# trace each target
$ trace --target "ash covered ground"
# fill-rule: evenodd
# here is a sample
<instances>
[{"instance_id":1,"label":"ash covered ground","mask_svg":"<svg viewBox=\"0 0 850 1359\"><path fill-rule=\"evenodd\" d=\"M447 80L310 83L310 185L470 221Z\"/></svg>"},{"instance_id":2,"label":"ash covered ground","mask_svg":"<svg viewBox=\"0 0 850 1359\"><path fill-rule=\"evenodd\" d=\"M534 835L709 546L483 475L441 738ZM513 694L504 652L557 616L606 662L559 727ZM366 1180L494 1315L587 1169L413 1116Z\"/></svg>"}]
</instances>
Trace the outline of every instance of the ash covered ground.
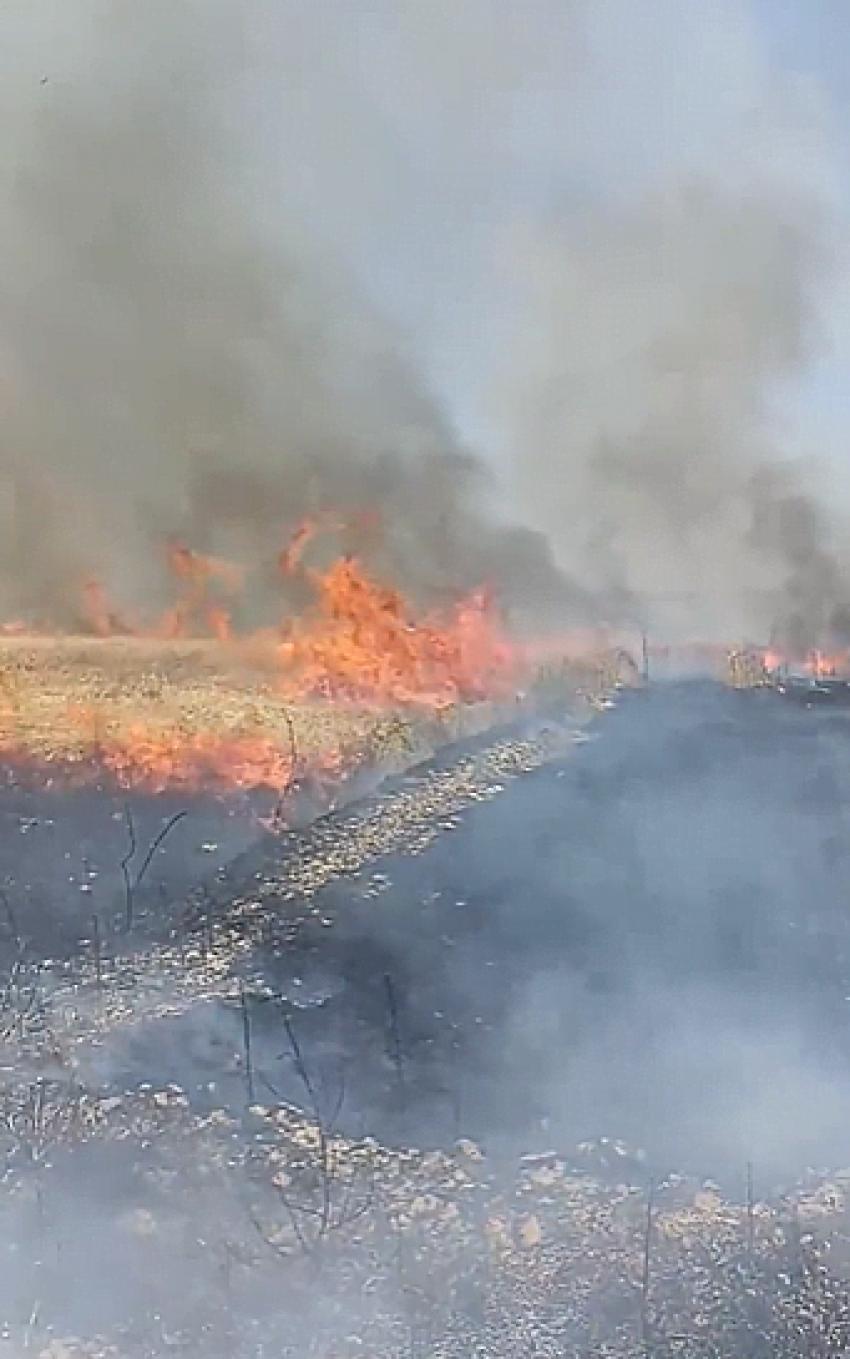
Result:
<instances>
[{"instance_id":1,"label":"ash covered ground","mask_svg":"<svg viewBox=\"0 0 850 1359\"><path fill-rule=\"evenodd\" d=\"M350 1128L401 1141L444 1143L462 1132L509 1154L616 1134L644 1152L652 1165L734 1176L752 1158L779 1174L842 1158L850 1095L850 721L842 714L793 709L772 696L691 684L623 694L617 708L558 756L508 782L495 773L470 806L441 805L424 817L429 842L409 844L408 807L387 799L387 840L366 825L362 865L339 858L334 819L316 823L303 868L300 838L265 841L236 862L206 901L189 906L240 934L239 970L247 985L260 1076L296 1099L298 1078L281 1063L276 994L292 1009L309 1058L332 1088L345 1068L345 1116ZM148 1025L110 1052L128 1078L152 1066L188 1088L222 1091L221 1048L239 1054L242 1017L212 1000L202 1010ZM149 929L171 928L174 916L153 904ZM397 790L416 809L418 774ZM242 1099L237 1065L229 1077L230 1099ZM381 852L399 835L400 852Z\"/></svg>"},{"instance_id":2,"label":"ash covered ground","mask_svg":"<svg viewBox=\"0 0 850 1359\"><path fill-rule=\"evenodd\" d=\"M38 1353L58 1338L97 1353L357 1354L628 1355L676 1352L727 1355L810 1354L814 1325L826 1327L825 1354L840 1354L849 1313L842 1261L850 1257L845 1165L850 1104L850 720L838 710L805 710L774 695L693 683L622 693L613 709L582 729L555 724L480 740L397 779L375 797L284 837L262 837L194 891L191 845L210 809L192 810L153 865L131 934L105 933L96 958L89 938L57 966L34 944L5 991L4 1116L8 1335ZM60 799L46 811L27 801L27 848L62 824ZM173 810L153 803L139 814L140 842ZM17 931L25 933L27 907L8 884ZM62 858L83 852L64 830ZM645 1268L647 1221L652 1241L651 1280Z\"/></svg>"}]
</instances>

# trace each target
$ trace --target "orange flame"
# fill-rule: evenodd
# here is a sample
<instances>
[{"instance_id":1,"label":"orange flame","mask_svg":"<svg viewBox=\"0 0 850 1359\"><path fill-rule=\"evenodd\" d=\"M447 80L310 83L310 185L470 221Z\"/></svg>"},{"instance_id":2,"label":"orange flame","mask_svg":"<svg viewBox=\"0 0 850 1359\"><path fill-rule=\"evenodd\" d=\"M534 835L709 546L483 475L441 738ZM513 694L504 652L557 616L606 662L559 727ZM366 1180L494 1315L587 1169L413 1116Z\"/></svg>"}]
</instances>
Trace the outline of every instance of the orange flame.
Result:
<instances>
[{"instance_id":1,"label":"orange flame","mask_svg":"<svg viewBox=\"0 0 850 1359\"><path fill-rule=\"evenodd\" d=\"M174 606L167 611L154 630L156 634L168 638L184 638L191 635L193 627L205 630L221 641L229 640L231 633L230 612L220 600L211 596L211 589L216 585L229 600L242 590L246 574L245 568L235 563L196 552L182 543L173 542L168 545L167 560L169 570L180 586L179 597Z\"/></svg>"},{"instance_id":2,"label":"orange flame","mask_svg":"<svg viewBox=\"0 0 850 1359\"><path fill-rule=\"evenodd\" d=\"M104 586L97 578L91 577L84 582L82 588L82 609L84 621L88 624L94 635L103 637L133 632L132 628L112 606Z\"/></svg>"},{"instance_id":3,"label":"orange flame","mask_svg":"<svg viewBox=\"0 0 850 1359\"><path fill-rule=\"evenodd\" d=\"M278 564L281 574L285 576L294 575L300 565L307 547L321 532L344 528L345 524L334 517L319 515L303 519L297 526L288 543L279 554Z\"/></svg>"},{"instance_id":4,"label":"orange flame","mask_svg":"<svg viewBox=\"0 0 850 1359\"><path fill-rule=\"evenodd\" d=\"M166 561L177 594L165 614L147 625L134 626L114 607L102 582L93 578L83 583L80 610L91 634L101 639L119 635L161 639L214 638L229 645L246 670L272 665L273 686L286 701L324 699L365 709L406 706L436 710L458 702L496 698L513 693L524 661L520 649L508 640L491 593L481 588L441 611L421 611L399 591L374 579L355 556L338 557L325 571L304 564L305 552L318 534L371 529L373 520L322 513L298 524L277 563L284 577L296 575L313 591L314 603L305 611L273 628L238 634L232 626L232 605L244 587L248 569L237 563L199 553L180 541L169 543ZM87 760L112 776L119 785L157 791L169 788L288 788L296 776L291 733L163 729L155 722L111 720L109 710L71 713L67 719L81 738L64 762L85 777ZM336 749L314 757L298 776L333 777L359 757L351 750ZM4 754L11 761L27 756L14 745L14 713L10 710Z\"/></svg>"},{"instance_id":5,"label":"orange flame","mask_svg":"<svg viewBox=\"0 0 850 1359\"><path fill-rule=\"evenodd\" d=\"M824 679L840 677L850 677L850 649L833 652L828 652L819 648L812 648L803 656L796 654L786 654L775 646L764 648L751 648L748 654L758 659L766 675L777 675L782 672L794 675L806 675L814 679Z\"/></svg>"},{"instance_id":6,"label":"orange flame","mask_svg":"<svg viewBox=\"0 0 850 1359\"><path fill-rule=\"evenodd\" d=\"M516 656L502 635L489 598L483 590L462 601L445 620L432 615L418 620L401 594L372 580L355 558L338 559L326 572L307 573L318 595L316 608L303 619L289 624L279 650L287 690L303 695L376 704L412 704L436 707L459 700L481 699L507 691Z\"/></svg>"}]
</instances>

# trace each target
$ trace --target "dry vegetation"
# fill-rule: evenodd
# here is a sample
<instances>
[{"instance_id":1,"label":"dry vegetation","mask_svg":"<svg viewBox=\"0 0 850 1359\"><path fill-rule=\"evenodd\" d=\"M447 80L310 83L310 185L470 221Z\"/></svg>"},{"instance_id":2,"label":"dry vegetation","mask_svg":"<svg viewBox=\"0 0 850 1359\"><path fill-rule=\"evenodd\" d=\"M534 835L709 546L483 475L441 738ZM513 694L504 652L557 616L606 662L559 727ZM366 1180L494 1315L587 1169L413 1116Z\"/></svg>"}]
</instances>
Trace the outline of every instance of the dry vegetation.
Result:
<instances>
[{"instance_id":1,"label":"dry vegetation","mask_svg":"<svg viewBox=\"0 0 850 1359\"><path fill-rule=\"evenodd\" d=\"M284 947L300 917L321 913L320 889L341 877L369 897L381 891L380 860L389 853L419 854L470 805L497 795L510 780L537 767L576 733L564 729L521 740L510 736L418 777L341 817L279 842L241 891L225 881L215 899L189 900L173 939L121 955L115 940L61 966L17 957L3 997L0 1075L0 1253L4 1326L0 1355L139 1357L173 1354L286 1359L455 1359L563 1355L703 1354L707 1324L722 1330L740 1292L741 1212L681 1184L660 1189L649 1276L644 1279L646 1193L639 1187L610 1188L550 1157L527 1163L505 1178L467 1141L446 1152L390 1149L371 1139L343 1137L303 1070L306 1115L278 1102L254 1103L246 1086L246 1112L198 1111L178 1087L90 1088L78 1082L88 1054L107 1051L112 1036L211 999L238 1002L242 962L250 949ZM87 759L73 716L76 704L99 712L97 740L124 723L241 730L251 721L280 740L290 719L305 753L353 745L410 760L411 752L464 733L464 723L493 724L494 710L425 718L283 703L263 665L216 647L123 642L13 641L4 642L1 665L10 743L49 764ZM779 1210L760 1209L755 1253L778 1297L759 1324L773 1344L779 1321L801 1296L799 1282L778 1286L775 1261L788 1255ZM544 700L583 690L587 706L598 702L614 671L588 664L581 674L562 666L543 676ZM794 1237L794 1267L814 1278L814 1256ZM691 1349L661 1349L674 1330L696 1337ZM281 1050L299 1059L282 1016ZM773 1353L729 1348L718 1341L716 1356ZM712 1287L719 1302L690 1306ZM647 1350L650 1326L658 1346Z\"/></svg>"},{"instance_id":2,"label":"dry vegetation","mask_svg":"<svg viewBox=\"0 0 850 1359\"><path fill-rule=\"evenodd\" d=\"M525 1158L513 1171L497 1173L474 1144L463 1140L450 1152L394 1151L369 1140L349 1141L287 1107L252 1106L242 1118L220 1111L195 1115L180 1089L148 1087L131 1095L98 1097L67 1087L19 1087L6 1094L0 1126L5 1188L0 1252L7 1280L26 1262L27 1289L6 1320L11 1352L46 1356L192 1354L391 1359L525 1359L623 1359L713 1356L717 1359L833 1358L846 1353L850 1306L847 1265L850 1248L850 1174L810 1181L774 1201L726 1201L713 1187L673 1178L648 1189L576 1172L552 1154ZM121 1317L75 1337L62 1330L49 1302L60 1274L69 1287L91 1292L83 1312L108 1314L97 1288L120 1286L131 1300ZM68 1185L94 1167L106 1168L123 1190L99 1205L92 1224L68 1213ZM94 1224L104 1248L133 1275L100 1284L86 1260Z\"/></svg>"},{"instance_id":3,"label":"dry vegetation","mask_svg":"<svg viewBox=\"0 0 850 1359\"><path fill-rule=\"evenodd\" d=\"M515 715L515 709L491 703L396 709L296 698L284 691L271 646L258 641L228 645L202 641L165 642L131 638L72 638L0 637L0 745L9 760L87 778L104 771L124 786L210 791L219 788L283 788L305 772L332 779L363 764L394 768L421 758L447 742L478 732ZM533 678L527 698L535 705L592 704L616 684L635 680L634 665L621 653L546 662Z\"/></svg>"},{"instance_id":4,"label":"dry vegetation","mask_svg":"<svg viewBox=\"0 0 850 1359\"><path fill-rule=\"evenodd\" d=\"M166 643L132 639L77 639L5 638L0 643L0 740L6 749L41 764L83 767L100 756L128 781L142 781L146 770L152 784L200 781L202 765L213 783L228 784L228 764L235 785L276 787L289 768L293 745L302 768L328 768L385 753L401 753L432 741L436 719L450 731L451 715L432 720L411 714L393 715L352 705L296 701L283 694L269 654L259 648L229 647L203 642ZM180 751L196 753L182 768Z\"/></svg>"}]
</instances>

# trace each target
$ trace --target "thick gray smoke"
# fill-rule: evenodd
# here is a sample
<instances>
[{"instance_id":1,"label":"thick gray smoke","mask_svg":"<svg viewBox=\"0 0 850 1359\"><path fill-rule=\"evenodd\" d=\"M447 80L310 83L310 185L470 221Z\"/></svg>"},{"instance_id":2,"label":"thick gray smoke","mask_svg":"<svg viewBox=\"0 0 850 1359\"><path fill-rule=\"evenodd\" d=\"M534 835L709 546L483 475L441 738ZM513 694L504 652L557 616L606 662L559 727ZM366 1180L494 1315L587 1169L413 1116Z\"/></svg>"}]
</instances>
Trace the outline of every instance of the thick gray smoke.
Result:
<instances>
[{"instance_id":1,"label":"thick gray smoke","mask_svg":"<svg viewBox=\"0 0 850 1359\"><path fill-rule=\"evenodd\" d=\"M850 562L842 558L832 540L828 516L812 497L787 484L776 470L764 469L751 483L753 514L750 540L756 551L770 553L785 566L781 586L774 591L772 614L775 629L770 641L798 658L812 647L850 644L850 594L848 588Z\"/></svg>"},{"instance_id":2,"label":"thick gray smoke","mask_svg":"<svg viewBox=\"0 0 850 1359\"><path fill-rule=\"evenodd\" d=\"M51 74L37 79L34 66L11 119L15 161L5 188L10 207L3 233L5 394L3 469L7 525L3 569L5 609L60 611L68 622L85 576L96 571L124 601L146 602L161 573L165 535L183 534L200 550L271 560L301 515L322 510L380 512L372 557L425 596L437 597L491 580L517 602L565 603L568 594L543 538L530 530L487 525L487 473L460 443L395 336L307 236L286 202L274 205L274 240L263 224L265 206L240 158L244 145L228 126L231 83L245 77L244 26L236 6L155 4L81 7L90 24L67 53L57 47L56 33L26 17L18 37L31 61L39 51Z\"/></svg>"},{"instance_id":3,"label":"thick gray smoke","mask_svg":"<svg viewBox=\"0 0 850 1359\"><path fill-rule=\"evenodd\" d=\"M559 560L581 579L603 581L631 602L631 612L662 631L765 638L771 632L795 649L843 637L849 578L833 547L835 524L815 496L809 476L792 465L796 448L779 395L800 382L822 339L821 308L835 262L828 140L821 110L810 92L770 69L741 8L713 7L710 16L659 3L628 17L620 6L603 4L588 25L588 73L573 103L601 163L591 183L564 188L546 216L517 232L506 253L516 281L522 343L510 354L506 404L507 446L522 504L555 543Z\"/></svg>"},{"instance_id":4,"label":"thick gray smoke","mask_svg":"<svg viewBox=\"0 0 850 1359\"><path fill-rule=\"evenodd\" d=\"M528 391L523 385L522 455L517 459L517 478L538 523L547 525L562 561L581 577L601 579L631 598L634 614L692 635L694 622L714 637L775 635L795 651L845 637L850 581L834 550L832 521L769 435L768 414L772 384L799 371L805 360L823 254L820 236L803 203L765 190L743 197L705 181L674 186L625 212L589 211L534 244L534 293L540 321L532 347L538 355ZM558 486L544 469L558 467Z\"/></svg>"},{"instance_id":5,"label":"thick gray smoke","mask_svg":"<svg viewBox=\"0 0 850 1359\"><path fill-rule=\"evenodd\" d=\"M735 632L753 615L748 592L778 576L786 535L769 544L748 534L752 514L764 508L763 486L753 475L770 453L763 440L762 421L767 385L802 362L817 253L799 204L723 192L709 182L675 186L632 208L583 212L532 245L539 322L531 346L540 356L530 380L533 397L521 386L526 412L518 475L526 497L560 546L562 557L590 577L601 575L642 601L678 596L705 627L728 627L730 603L741 599ZM759 577L757 549L764 545L778 553ZM560 483L544 471L557 466Z\"/></svg>"},{"instance_id":6,"label":"thick gray smoke","mask_svg":"<svg viewBox=\"0 0 850 1359\"><path fill-rule=\"evenodd\" d=\"M656 633L780 639L795 648L845 638L849 578L832 542L836 527L793 462L799 442L785 437L781 394L801 381L820 341L820 311L836 253L833 153L818 92L776 70L747 6L571 0L519 8L509 0L351 5L193 3L104 6L85 0L71 21L58 3L12 6L6 15L4 288L3 609L72 613L81 577L97 570L122 600L148 602L162 578L162 538L178 532L202 550L272 561L283 534L305 511L380 509L383 530L342 541L430 599L491 580L517 612L647 625ZM495 453L496 470L467 445Z\"/></svg>"}]
</instances>

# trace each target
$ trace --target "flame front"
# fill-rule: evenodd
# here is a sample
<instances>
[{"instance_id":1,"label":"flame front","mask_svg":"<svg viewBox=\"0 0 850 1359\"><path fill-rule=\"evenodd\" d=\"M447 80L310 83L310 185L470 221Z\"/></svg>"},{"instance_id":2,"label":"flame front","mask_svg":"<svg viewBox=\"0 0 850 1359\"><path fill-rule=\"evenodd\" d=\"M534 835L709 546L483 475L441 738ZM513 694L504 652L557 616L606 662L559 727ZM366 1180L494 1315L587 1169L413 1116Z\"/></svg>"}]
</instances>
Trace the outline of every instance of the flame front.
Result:
<instances>
[{"instance_id":1,"label":"flame front","mask_svg":"<svg viewBox=\"0 0 850 1359\"><path fill-rule=\"evenodd\" d=\"M307 615L285 626L279 648L284 688L296 694L371 704L441 706L449 703L494 697L505 693L517 671L518 653L506 640L487 594L480 590L457 604L446 619L433 615L418 618L400 593L373 580L355 558L338 559L326 572L308 572L317 596L316 606Z\"/></svg>"},{"instance_id":2,"label":"flame front","mask_svg":"<svg viewBox=\"0 0 850 1359\"><path fill-rule=\"evenodd\" d=\"M337 535L353 525L338 514L326 514L299 523L278 555L277 567L283 593L296 581L311 603L261 630L242 632L233 623L251 577L243 565L200 553L181 542L169 542L164 558L175 599L162 614L142 623L113 602L103 582L91 577L80 584L78 613L88 635L108 645L111 638L157 649L160 656L194 638L225 645L221 659L257 675L279 706L261 729L238 715L231 721L226 702L215 718L162 721L159 703L138 702L135 713L128 692L88 703L70 702L40 714L45 733L72 733L51 746L50 764L65 776L100 770L121 786L147 789L288 788L297 777L326 780L358 759L357 748L342 737L306 754L296 751L284 705L324 705L338 713L405 709L426 714L458 704L504 697L514 692L526 664L520 647L509 640L491 593L482 587L441 610L420 610L399 591L376 580L356 555L336 556L324 570L304 563L309 547L320 534ZM1 717L6 761L27 761L43 737L23 718L20 694L7 697ZM39 630L15 624L5 629L9 644ZM31 683L21 691L31 703Z\"/></svg>"},{"instance_id":3,"label":"flame front","mask_svg":"<svg viewBox=\"0 0 850 1359\"><path fill-rule=\"evenodd\" d=\"M490 593L481 587L443 612L419 612L402 593L375 580L355 556L337 557L325 571L303 565L307 548L319 534L342 531L349 525L341 516L328 514L301 521L278 556L280 577L307 581L315 602L297 617L287 618L260 633L238 634L232 626L232 606L245 588L249 571L239 564L201 554L178 542L168 544L167 564L178 591L174 604L148 627L135 626L113 606L102 583L92 579L83 585L82 616L95 636L129 635L179 639L207 636L222 642L246 643L251 647L272 643L279 666L279 688L292 698L317 697L368 704L437 707L452 702L492 698L506 693L518 677L520 649L508 641Z\"/></svg>"}]
</instances>

